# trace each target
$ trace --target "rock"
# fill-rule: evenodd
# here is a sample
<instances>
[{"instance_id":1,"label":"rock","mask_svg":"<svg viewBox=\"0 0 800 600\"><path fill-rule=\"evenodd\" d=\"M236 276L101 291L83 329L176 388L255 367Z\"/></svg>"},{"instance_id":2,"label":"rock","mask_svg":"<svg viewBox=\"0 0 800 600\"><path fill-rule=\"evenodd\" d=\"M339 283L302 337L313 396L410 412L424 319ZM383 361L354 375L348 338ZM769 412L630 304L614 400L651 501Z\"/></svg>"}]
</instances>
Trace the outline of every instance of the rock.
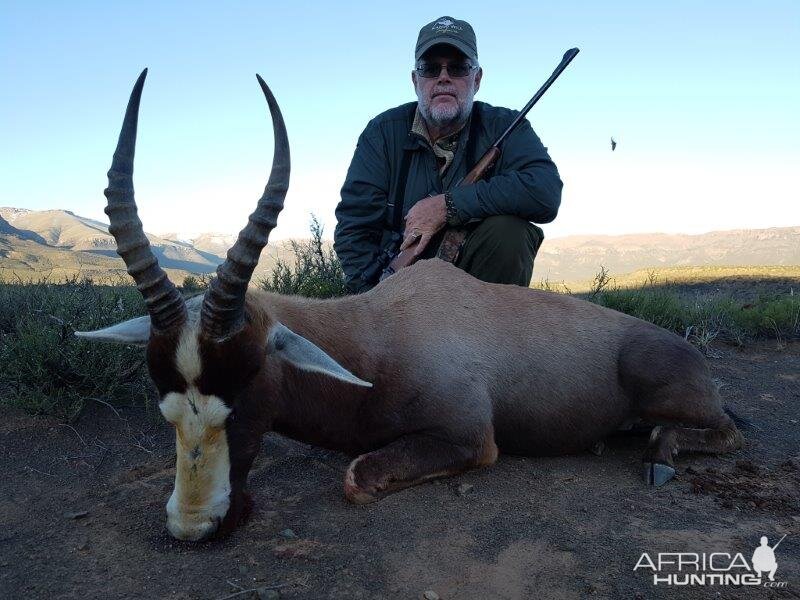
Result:
<instances>
[{"instance_id":1,"label":"rock","mask_svg":"<svg viewBox=\"0 0 800 600\"><path fill-rule=\"evenodd\" d=\"M424 600L440 600L440 596L434 591L432 590L428 590L424 592L422 596Z\"/></svg>"},{"instance_id":2,"label":"rock","mask_svg":"<svg viewBox=\"0 0 800 600\"><path fill-rule=\"evenodd\" d=\"M694 467L690 466L688 466L685 471L686 473L692 475L696 475L700 473Z\"/></svg>"},{"instance_id":3,"label":"rock","mask_svg":"<svg viewBox=\"0 0 800 600\"><path fill-rule=\"evenodd\" d=\"M88 511L79 511L77 512L68 512L64 513L64 517L68 519L76 520L84 518L88 516Z\"/></svg>"},{"instance_id":4,"label":"rock","mask_svg":"<svg viewBox=\"0 0 800 600\"><path fill-rule=\"evenodd\" d=\"M280 598L280 594L277 590L265 587L256 589L256 593L258 600L276 600Z\"/></svg>"},{"instance_id":5,"label":"rock","mask_svg":"<svg viewBox=\"0 0 800 600\"><path fill-rule=\"evenodd\" d=\"M285 539L297 539L298 536L296 534L292 529L286 529L282 531L281 531L279 535Z\"/></svg>"},{"instance_id":6,"label":"rock","mask_svg":"<svg viewBox=\"0 0 800 600\"><path fill-rule=\"evenodd\" d=\"M458 486L457 490L457 494L462 497L466 495L474 489L473 484L463 483Z\"/></svg>"},{"instance_id":7,"label":"rock","mask_svg":"<svg viewBox=\"0 0 800 600\"><path fill-rule=\"evenodd\" d=\"M605 444L602 440L595 443L590 449L591 453L597 456L601 456L605 449Z\"/></svg>"}]
</instances>

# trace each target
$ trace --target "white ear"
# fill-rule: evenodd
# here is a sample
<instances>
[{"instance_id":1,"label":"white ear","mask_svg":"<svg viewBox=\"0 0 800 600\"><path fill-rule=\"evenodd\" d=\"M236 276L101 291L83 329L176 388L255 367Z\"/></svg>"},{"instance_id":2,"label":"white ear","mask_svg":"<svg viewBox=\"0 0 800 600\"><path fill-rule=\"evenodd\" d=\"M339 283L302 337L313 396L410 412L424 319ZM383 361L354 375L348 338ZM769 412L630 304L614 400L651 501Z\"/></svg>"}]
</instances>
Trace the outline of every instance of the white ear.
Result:
<instances>
[{"instance_id":1,"label":"white ear","mask_svg":"<svg viewBox=\"0 0 800 600\"><path fill-rule=\"evenodd\" d=\"M268 336L266 354L273 354L278 358L285 361L302 370L321 373L352 384L367 387L372 387L371 383L361 380L345 369L320 348L305 338L295 333L282 324L278 323L272 327Z\"/></svg>"},{"instance_id":2,"label":"white ear","mask_svg":"<svg viewBox=\"0 0 800 600\"><path fill-rule=\"evenodd\" d=\"M78 337L104 342L127 344L146 345L150 337L151 323L149 315L141 317L134 318L100 330L83 332L77 331L74 333Z\"/></svg>"}]
</instances>

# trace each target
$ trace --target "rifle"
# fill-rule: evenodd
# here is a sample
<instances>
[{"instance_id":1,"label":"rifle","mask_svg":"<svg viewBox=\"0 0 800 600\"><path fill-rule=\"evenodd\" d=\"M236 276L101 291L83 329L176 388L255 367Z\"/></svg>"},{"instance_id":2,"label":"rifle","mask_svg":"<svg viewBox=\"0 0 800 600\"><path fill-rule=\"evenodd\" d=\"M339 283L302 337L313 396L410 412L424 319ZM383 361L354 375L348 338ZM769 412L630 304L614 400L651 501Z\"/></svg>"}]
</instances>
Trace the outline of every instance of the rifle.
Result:
<instances>
[{"instance_id":1,"label":"rifle","mask_svg":"<svg viewBox=\"0 0 800 600\"><path fill-rule=\"evenodd\" d=\"M522 121L530 110L559 76L579 52L579 48L572 48L565 53L560 63L549 78L523 108L514 120L482 156L476 165L457 183L456 187L473 184L483 178L496 163L501 154L501 145ZM437 257L455 263L468 230L463 228L448 228L437 252ZM396 249L384 250L383 261L388 260L389 264L383 270L380 276L380 282L399 270L414 263L418 259L414 255L415 244L398 253Z\"/></svg>"}]
</instances>

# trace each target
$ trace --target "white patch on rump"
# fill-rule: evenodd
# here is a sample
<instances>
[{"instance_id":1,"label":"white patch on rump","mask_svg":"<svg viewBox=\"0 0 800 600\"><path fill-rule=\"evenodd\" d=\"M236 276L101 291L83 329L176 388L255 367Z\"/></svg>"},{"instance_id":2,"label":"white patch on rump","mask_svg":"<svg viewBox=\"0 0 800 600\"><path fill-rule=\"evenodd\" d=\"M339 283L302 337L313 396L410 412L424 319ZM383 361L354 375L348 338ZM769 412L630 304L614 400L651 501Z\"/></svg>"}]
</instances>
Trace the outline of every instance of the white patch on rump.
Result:
<instances>
[{"instance_id":1,"label":"white patch on rump","mask_svg":"<svg viewBox=\"0 0 800 600\"><path fill-rule=\"evenodd\" d=\"M176 365L188 384L186 393L167 393L158 406L166 419L176 428L176 476L174 490L167 504L167 527L174 537L185 540L199 540L214 532L229 509L230 483L229 479L230 461L225 424L227 418L231 411L220 398L212 395L203 395L197 389L195 383L200 373L200 360L195 332L187 328L179 343L176 355Z\"/></svg>"}]
</instances>

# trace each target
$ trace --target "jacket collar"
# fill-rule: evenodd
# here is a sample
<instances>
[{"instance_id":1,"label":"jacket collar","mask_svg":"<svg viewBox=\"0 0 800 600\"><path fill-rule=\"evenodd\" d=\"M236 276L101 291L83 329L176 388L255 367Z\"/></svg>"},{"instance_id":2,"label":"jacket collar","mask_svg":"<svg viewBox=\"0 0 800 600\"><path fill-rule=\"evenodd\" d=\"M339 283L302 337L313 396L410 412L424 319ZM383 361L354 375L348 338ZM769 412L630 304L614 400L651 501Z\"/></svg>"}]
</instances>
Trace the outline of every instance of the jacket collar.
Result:
<instances>
[{"instance_id":1,"label":"jacket collar","mask_svg":"<svg viewBox=\"0 0 800 600\"><path fill-rule=\"evenodd\" d=\"M413 103L410 108L410 112L408 117L409 129L408 135L404 146L404 150L414 150L418 149L431 148L432 144L418 110L418 103ZM463 148L467 141L469 133L471 116L458 132L458 146L455 159L451 169L455 164L460 154L463 157ZM475 103L473 103L473 111L476 110Z\"/></svg>"}]
</instances>

